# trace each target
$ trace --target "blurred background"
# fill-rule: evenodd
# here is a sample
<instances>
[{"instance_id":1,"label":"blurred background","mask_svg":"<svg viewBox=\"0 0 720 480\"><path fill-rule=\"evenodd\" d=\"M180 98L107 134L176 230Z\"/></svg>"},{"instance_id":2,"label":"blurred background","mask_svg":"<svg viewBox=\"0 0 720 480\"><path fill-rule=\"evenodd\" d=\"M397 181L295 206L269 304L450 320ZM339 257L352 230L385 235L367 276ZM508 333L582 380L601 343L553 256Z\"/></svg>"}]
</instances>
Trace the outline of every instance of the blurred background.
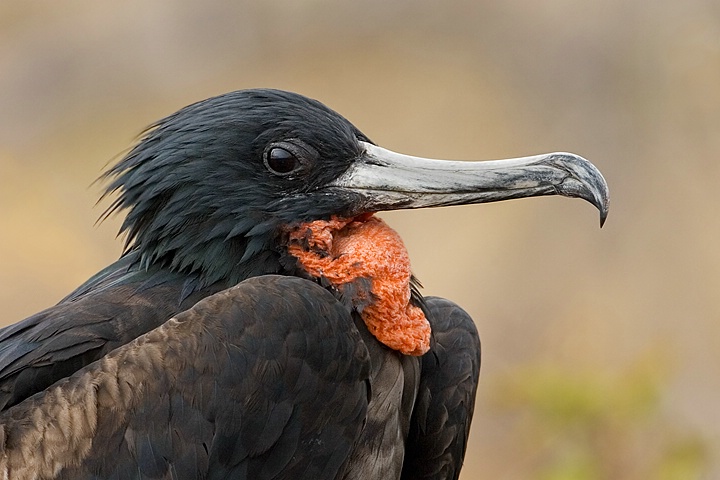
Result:
<instances>
[{"instance_id":1,"label":"blurred background","mask_svg":"<svg viewBox=\"0 0 720 480\"><path fill-rule=\"evenodd\" d=\"M320 0L118 2L5 0L0 5L0 294L4 326L51 305L121 254L122 241L116 238L120 217L94 224L109 202L95 204L104 186L93 181L130 146L143 127L189 103L224 92L251 87L272 87L296 91L318 99L346 116L379 145L404 153L452 159L489 159L565 150L590 158L604 174L611 188L611 211L605 227L599 230L597 212L587 203L555 197L383 215L403 235L425 294L449 297L464 306L476 320L483 342L481 381L463 479L720 479L720 215L717 198L720 175L720 4L710 0L573 1L569 0L334 1Z\"/></svg>"}]
</instances>

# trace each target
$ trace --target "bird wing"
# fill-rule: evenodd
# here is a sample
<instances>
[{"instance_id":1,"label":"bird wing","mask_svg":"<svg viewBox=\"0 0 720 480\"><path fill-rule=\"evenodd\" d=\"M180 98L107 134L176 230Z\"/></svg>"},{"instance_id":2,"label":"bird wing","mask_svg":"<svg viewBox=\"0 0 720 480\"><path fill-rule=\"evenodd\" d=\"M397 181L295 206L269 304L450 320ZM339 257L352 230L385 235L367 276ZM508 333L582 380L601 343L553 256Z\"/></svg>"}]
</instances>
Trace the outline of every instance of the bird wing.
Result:
<instances>
[{"instance_id":1,"label":"bird wing","mask_svg":"<svg viewBox=\"0 0 720 480\"><path fill-rule=\"evenodd\" d=\"M0 414L0 474L8 478L119 478L202 478L303 479L334 478L343 468L365 418L368 401L369 354L348 311L328 291L310 281L292 277L258 276L207 298L144 335L114 351L40 393Z\"/></svg>"},{"instance_id":2,"label":"bird wing","mask_svg":"<svg viewBox=\"0 0 720 480\"><path fill-rule=\"evenodd\" d=\"M197 289L189 294L181 293L186 289L187 277L161 270L152 272L132 270L128 268L129 259L122 259L91 279L55 306L0 330L0 411L20 402L120 346L158 326L173 315L190 307L202 297L219 290Z\"/></svg>"},{"instance_id":3,"label":"bird wing","mask_svg":"<svg viewBox=\"0 0 720 480\"><path fill-rule=\"evenodd\" d=\"M474 406L480 366L480 342L477 330L470 316L460 307L451 301L436 297L426 297L426 308L432 324L433 334L430 352L422 357L420 384L410 425L401 479L457 479L463 462Z\"/></svg>"}]
</instances>

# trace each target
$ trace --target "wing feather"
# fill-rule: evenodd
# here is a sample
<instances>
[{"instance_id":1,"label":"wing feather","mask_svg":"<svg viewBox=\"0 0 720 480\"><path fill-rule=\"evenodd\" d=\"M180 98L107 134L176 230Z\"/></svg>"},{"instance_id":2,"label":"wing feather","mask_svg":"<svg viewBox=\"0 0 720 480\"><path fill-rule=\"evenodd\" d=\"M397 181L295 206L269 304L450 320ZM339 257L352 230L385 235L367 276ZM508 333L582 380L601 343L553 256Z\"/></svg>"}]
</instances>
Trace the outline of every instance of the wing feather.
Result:
<instances>
[{"instance_id":1,"label":"wing feather","mask_svg":"<svg viewBox=\"0 0 720 480\"><path fill-rule=\"evenodd\" d=\"M332 478L343 468L364 421L368 398L369 355L347 310L328 291L309 281L291 277L265 276L249 279L232 288L210 296L151 331L0 415L0 472L10 473L12 478L31 478L39 472L42 478L205 478L239 478L268 479ZM62 423L58 419L75 417L81 420Z\"/></svg>"},{"instance_id":2,"label":"wing feather","mask_svg":"<svg viewBox=\"0 0 720 480\"><path fill-rule=\"evenodd\" d=\"M430 351L422 357L422 371L419 389L412 417L401 478L410 480L457 479L459 475L465 453L474 406L480 366L480 342L476 327L471 318L463 309L450 301L435 297L426 297L426 310L434 332Z\"/></svg>"}]
</instances>

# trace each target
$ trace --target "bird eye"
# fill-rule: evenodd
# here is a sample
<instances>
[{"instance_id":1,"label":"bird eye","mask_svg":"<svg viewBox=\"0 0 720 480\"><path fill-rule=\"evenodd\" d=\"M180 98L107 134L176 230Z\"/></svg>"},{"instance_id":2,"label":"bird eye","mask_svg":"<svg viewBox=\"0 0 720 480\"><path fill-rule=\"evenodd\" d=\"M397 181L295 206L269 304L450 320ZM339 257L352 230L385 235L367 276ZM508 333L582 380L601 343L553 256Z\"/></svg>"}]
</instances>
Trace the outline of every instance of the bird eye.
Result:
<instances>
[{"instance_id":1,"label":"bird eye","mask_svg":"<svg viewBox=\"0 0 720 480\"><path fill-rule=\"evenodd\" d=\"M300 166L300 162L294 153L284 148L278 147L273 147L266 152L265 159L265 163L267 167L271 172L282 175L290 173Z\"/></svg>"}]
</instances>

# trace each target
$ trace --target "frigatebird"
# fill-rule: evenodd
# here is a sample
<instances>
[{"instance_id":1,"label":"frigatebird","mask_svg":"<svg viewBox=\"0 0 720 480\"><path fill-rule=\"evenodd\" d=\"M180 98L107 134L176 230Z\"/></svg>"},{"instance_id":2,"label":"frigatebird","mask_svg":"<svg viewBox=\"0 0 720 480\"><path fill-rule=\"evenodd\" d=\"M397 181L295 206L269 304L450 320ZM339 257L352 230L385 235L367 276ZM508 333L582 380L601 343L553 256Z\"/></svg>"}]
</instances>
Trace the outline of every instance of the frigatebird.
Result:
<instances>
[{"instance_id":1,"label":"frigatebird","mask_svg":"<svg viewBox=\"0 0 720 480\"><path fill-rule=\"evenodd\" d=\"M444 161L401 155L377 146L346 119L317 101L279 90L255 89L228 93L190 105L151 126L129 152L107 175L109 192L118 195L106 214L127 211L121 230L128 238L121 259L95 275L56 305L0 331L0 468L3 478L224 479L433 479L458 478L468 436L480 366L480 339L469 315L449 300L421 296L400 237L373 213L380 211L488 202L516 198L556 194L585 199L599 208L602 224L608 209L608 189L603 177L590 162L574 154L556 153L507 160L476 162Z\"/></svg>"}]
</instances>

